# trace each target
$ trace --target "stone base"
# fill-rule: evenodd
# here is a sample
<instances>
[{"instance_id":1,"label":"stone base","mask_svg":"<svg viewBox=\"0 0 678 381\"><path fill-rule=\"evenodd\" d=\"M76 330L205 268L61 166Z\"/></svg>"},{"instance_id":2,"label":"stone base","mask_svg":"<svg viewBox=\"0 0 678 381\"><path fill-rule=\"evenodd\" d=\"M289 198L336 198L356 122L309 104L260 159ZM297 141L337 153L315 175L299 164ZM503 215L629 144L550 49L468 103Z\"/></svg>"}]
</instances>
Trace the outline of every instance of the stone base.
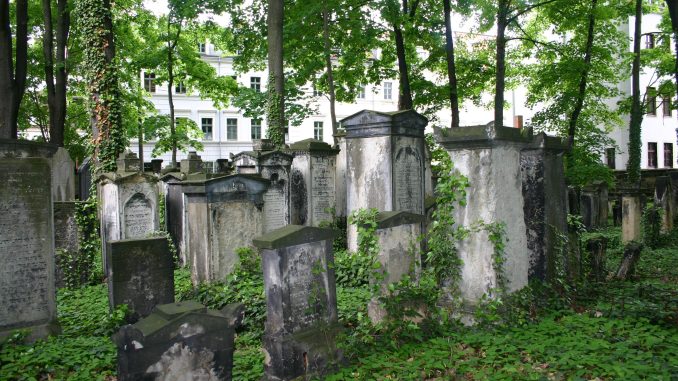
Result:
<instances>
[{"instance_id":1,"label":"stone base","mask_svg":"<svg viewBox=\"0 0 678 381\"><path fill-rule=\"evenodd\" d=\"M61 327L59 323L55 321L52 322L28 327L17 328L10 330L0 331L0 344L6 340L16 332L19 331L28 331L28 332L23 339L22 342L27 343L33 343L39 339L43 339L52 336L59 335L61 332Z\"/></svg>"}]
</instances>

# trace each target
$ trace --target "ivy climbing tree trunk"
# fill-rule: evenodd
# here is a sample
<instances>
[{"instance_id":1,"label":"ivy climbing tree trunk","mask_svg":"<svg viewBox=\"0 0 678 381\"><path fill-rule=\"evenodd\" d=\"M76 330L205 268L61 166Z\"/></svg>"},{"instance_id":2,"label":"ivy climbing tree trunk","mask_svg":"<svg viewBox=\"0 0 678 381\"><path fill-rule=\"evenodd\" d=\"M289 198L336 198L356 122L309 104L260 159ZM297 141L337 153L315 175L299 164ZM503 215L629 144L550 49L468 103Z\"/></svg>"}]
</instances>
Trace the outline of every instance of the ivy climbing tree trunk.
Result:
<instances>
[{"instance_id":1,"label":"ivy climbing tree trunk","mask_svg":"<svg viewBox=\"0 0 678 381\"><path fill-rule=\"evenodd\" d=\"M14 34L17 48L14 52L12 40L13 35L10 23L10 7L9 0L0 0L0 93L3 98L0 102L0 138L9 139L17 139L18 130L17 121L19 108L25 91L27 71L28 36L28 7L27 0L16 0L16 30Z\"/></svg>"},{"instance_id":2,"label":"ivy climbing tree trunk","mask_svg":"<svg viewBox=\"0 0 678 381\"><path fill-rule=\"evenodd\" d=\"M588 76L591 65L591 59L594 39L595 23L596 18L595 15L597 4L597 0L592 0L588 23L587 36L584 55L584 65L582 71L576 101L569 121L568 132L568 146L570 154L572 154L574 145L575 136L578 119L583 108L586 92ZM572 164L574 160L567 160L568 165Z\"/></svg>"},{"instance_id":3,"label":"ivy climbing tree trunk","mask_svg":"<svg viewBox=\"0 0 678 381\"><path fill-rule=\"evenodd\" d=\"M640 96L640 84L639 80L640 74L640 46L641 32L642 10L642 0L635 0L635 25L633 47L633 52L634 56L632 68L632 103L629 127L629 159L627 165L627 173L628 181L633 185L639 186L640 180L641 142L641 126L643 117L642 112Z\"/></svg>"},{"instance_id":4,"label":"ivy climbing tree trunk","mask_svg":"<svg viewBox=\"0 0 678 381\"><path fill-rule=\"evenodd\" d=\"M457 82L453 40L451 22L451 7L450 0L443 0L444 11L445 15L445 27L446 49L447 69L449 85L449 97L451 113L451 128L460 127L459 112L458 87Z\"/></svg>"},{"instance_id":5,"label":"ivy climbing tree trunk","mask_svg":"<svg viewBox=\"0 0 678 381\"><path fill-rule=\"evenodd\" d=\"M52 11L52 5L50 0L42 0L42 5L45 28L43 40L43 53L45 60L45 76L49 117L49 139L51 143L60 146L64 146L64 136L66 112L67 105L66 100L67 79L66 60L66 48L70 27L70 12L66 0L57 0L57 12L56 39L54 33ZM56 56L53 48L56 42Z\"/></svg>"},{"instance_id":6,"label":"ivy climbing tree trunk","mask_svg":"<svg viewBox=\"0 0 678 381\"><path fill-rule=\"evenodd\" d=\"M116 158L126 147L126 141L124 131L122 127L120 97L118 73L115 61L115 47L110 0L82 0L78 2L76 11L79 16L79 21L84 57L85 76L88 82L88 90L90 94L90 100L91 120L94 155L99 170L106 171L112 171L116 169Z\"/></svg>"},{"instance_id":7,"label":"ivy climbing tree trunk","mask_svg":"<svg viewBox=\"0 0 678 381\"><path fill-rule=\"evenodd\" d=\"M283 41L283 32L284 4L283 0L268 0L267 31L268 53L268 63L269 77L267 90L268 94L267 109L267 121L268 127L267 132L267 136L275 146L280 147L284 146L285 140L284 94Z\"/></svg>"},{"instance_id":8,"label":"ivy climbing tree trunk","mask_svg":"<svg viewBox=\"0 0 678 381\"><path fill-rule=\"evenodd\" d=\"M330 106L330 114L331 118L333 139L335 144L337 144L337 121L335 107L336 98L331 53L331 44L329 30L329 20L330 16L327 4L327 0L323 0L323 34L324 50L328 87Z\"/></svg>"}]
</instances>

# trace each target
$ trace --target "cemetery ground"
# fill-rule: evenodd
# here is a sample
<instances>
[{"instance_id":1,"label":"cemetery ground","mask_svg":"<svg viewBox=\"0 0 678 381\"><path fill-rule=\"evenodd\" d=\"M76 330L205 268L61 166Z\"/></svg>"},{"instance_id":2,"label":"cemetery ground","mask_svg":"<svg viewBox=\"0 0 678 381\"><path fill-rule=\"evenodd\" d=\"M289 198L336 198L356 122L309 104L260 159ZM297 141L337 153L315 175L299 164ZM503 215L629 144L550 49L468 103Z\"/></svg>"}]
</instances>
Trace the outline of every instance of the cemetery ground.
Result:
<instances>
[{"instance_id":1,"label":"cemetery ground","mask_svg":"<svg viewBox=\"0 0 678 381\"><path fill-rule=\"evenodd\" d=\"M678 231L674 230L654 248L646 247L642 253L633 279L628 281L583 282L575 285L565 280L549 287L534 284L508 297L486 303L475 311L476 326L466 327L452 319L415 321L402 319L374 327L367 316L367 304L370 298L367 261L360 256L335 253L339 318L345 329L339 344L343 349L346 365L325 378L331 380L376 380L591 379L674 379L678 375ZM109 313L106 285L102 283L75 289L58 289L58 317L63 330L60 335L28 345L20 344L21 330L0 346L0 380L115 380L116 351L110 337L124 321L125 309L121 308ZM262 376L264 357L260 349L266 308L258 256L252 250L242 250L240 267L221 284L202 285L195 290L191 285L189 272L181 268L175 271L177 300L194 298L213 309L239 300L247 306L247 312L236 341L233 380L258 380ZM619 228L608 228L582 236L603 235L609 239L606 267L609 273L614 272L620 262L623 248ZM433 285L420 284L409 297L427 299Z\"/></svg>"}]
</instances>

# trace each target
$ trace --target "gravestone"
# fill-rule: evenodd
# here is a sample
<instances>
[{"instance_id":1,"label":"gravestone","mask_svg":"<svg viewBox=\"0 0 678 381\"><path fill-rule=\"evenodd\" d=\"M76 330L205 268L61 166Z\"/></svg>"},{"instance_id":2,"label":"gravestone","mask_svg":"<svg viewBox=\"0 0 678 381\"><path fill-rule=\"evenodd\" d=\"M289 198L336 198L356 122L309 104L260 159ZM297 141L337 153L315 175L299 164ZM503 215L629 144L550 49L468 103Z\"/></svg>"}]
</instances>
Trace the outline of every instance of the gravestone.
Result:
<instances>
[{"instance_id":1,"label":"gravestone","mask_svg":"<svg viewBox=\"0 0 678 381\"><path fill-rule=\"evenodd\" d=\"M200 156L194 151L189 151L187 158L180 161L180 171L186 175L198 172L203 172L203 162Z\"/></svg>"},{"instance_id":2,"label":"gravestone","mask_svg":"<svg viewBox=\"0 0 678 381\"><path fill-rule=\"evenodd\" d=\"M346 164L347 160L346 149L346 134L342 131L335 136L337 143L338 153L336 159L335 190L336 217L347 218L347 204L346 197L347 193L346 180Z\"/></svg>"},{"instance_id":3,"label":"gravestone","mask_svg":"<svg viewBox=\"0 0 678 381\"><path fill-rule=\"evenodd\" d=\"M265 355L264 371L267 380L291 380L300 377L309 377L315 374L322 376L332 365L341 361L341 356L335 345L334 339L338 329L335 278L333 267L332 243L335 233L329 229L289 225L256 238L253 243L261 252L267 308L267 317L263 339Z\"/></svg>"},{"instance_id":4,"label":"gravestone","mask_svg":"<svg viewBox=\"0 0 678 381\"><path fill-rule=\"evenodd\" d=\"M637 241L641 240L641 228L642 206L643 204L641 195L636 192L627 192L622 195L622 242Z\"/></svg>"},{"instance_id":5,"label":"gravestone","mask_svg":"<svg viewBox=\"0 0 678 381\"><path fill-rule=\"evenodd\" d=\"M55 272L55 283L57 288L65 287L64 270L70 268L77 269L78 258L80 249L78 227L76 219L76 210L78 202L70 201L72 202L54 202L53 206L54 210L54 219L55 263L56 267ZM83 284L88 274L80 274L80 279L78 279L78 284Z\"/></svg>"},{"instance_id":6,"label":"gravestone","mask_svg":"<svg viewBox=\"0 0 678 381\"><path fill-rule=\"evenodd\" d=\"M185 176L179 172L172 172L166 174L160 178L160 182L166 185L164 194L165 200L165 228L168 233L177 252L181 265L186 264L186 260L185 251L183 246L184 202L184 195L182 191L181 183Z\"/></svg>"},{"instance_id":7,"label":"gravestone","mask_svg":"<svg viewBox=\"0 0 678 381\"><path fill-rule=\"evenodd\" d=\"M232 172L233 168L232 168L229 160L227 159L217 159L216 162L216 168L217 166L216 172L218 173L225 174L229 174Z\"/></svg>"},{"instance_id":8,"label":"gravestone","mask_svg":"<svg viewBox=\"0 0 678 381\"><path fill-rule=\"evenodd\" d=\"M673 210L676 211L676 212L674 216L675 219L673 223L678 222L678 171L673 171L669 173L669 174L673 197L672 204L673 202Z\"/></svg>"},{"instance_id":9,"label":"gravestone","mask_svg":"<svg viewBox=\"0 0 678 381\"><path fill-rule=\"evenodd\" d=\"M161 159L152 159L151 162L151 167L153 172L157 174L160 174L162 170L162 164L163 160Z\"/></svg>"},{"instance_id":10,"label":"gravestone","mask_svg":"<svg viewBox=\"0 0 678 381\"><path fill-rule=\"evenodd\" d=\"M405 211L420 215L424 215L425 185L425 153L424 130L428 122L426 118L412 110L400 111L389 113L365 110L346 118L341 121L346 130L346 152L347 214L362 208L374 208L387 211ZM357 231L352 225L348 230L348 243L350 251L357 248Z\"/></svg>"},{"instance_id":11,"label":"gravestone","mask_svg":"<svg viewBox=\"0 0 678 381\"><path fill-rule=\"evenodd\" d=\"M84 159L83 163L79 166L77 170L78 192L78 196L80 200L85 200L89 199L90 191L92 185L91 162L91 156Z\"/></svg>"},{"instance_id":12,"label":"gravestone","mask_svg":"<svg viewBox=\"0 0 678 381\"><path fill-rule=\"evenodd\" d=\"M75 165L68 152L65 148L59 147L54 155L51 159L52 165L52 197L54 202L65 201L71 201L75 200Z\"/></svg>"},{"instance_id":13,"label":"gravestone","mask_svg":"<svg viewBox=\"0 0 678 381\"><path fill-rule=\"evenodd\" d=\"M329 144L313 139L307 139L291 144L289 150L295 155L292 164L292 176L290 193L291 205L291 223L297 225L318 226L323 222L331 222L333 218L332 212L336 207L336 193L335 189L336 161L338 150L332 148Z\"/></svg>"},{"instance_id":14,"label":"gravestone","mask_svg":"<svg viewBox=\"0 0 678 381\"><path fill-rule=\"evenodd\" d=\"M422 225L425 217L407 212L380 212L377 217L377 229L375 233L379 248L377 259L382 267L378 270L381 274L379 279L374 279L370 281L380 283L381 295L388 295L388 285L399 282L406 276L416 279L421 258L421 250L417 239L422 233ZM368 305L368 314L373 323L378 323L388 316L386 311L374 297ZM420 306L411 305L402 307L418 311Z\"/></svg>"},{"instance_id":15,"label":"gravestone","mask_svg":"<svg viewBox=\"0 0 678 381\"><path fill-rule=\"evenodd\" d=\"M30 329L28 340L33 340L57 332L55 290L54 235L50 157L56 152L56 146L24 141L0 139L0 340L16 329Z\"/></svg>"},{"instance_id":16,"label":"gravestone","mask_svg":"<svg viewBox=\"0 0 678 381\"><path fill-rule=\"evenodd\" d=\"M566 213L567 197L562 164L563 144L560 140L541 134L534 136L531 129L518 129L507 127L495 127L493 122L486 125L436 130L436 139L447 151L455 166L454 173L467 177L470 185L466 190L465 206L455 208L455 221L460 225L468 227L478 223L504 225L504 259L501 272L496 272L494 259L495 245L490 238L489 228L474 230L456 245L459 256L462 261L460 288L462 299L471 304L476 304L484 295L491 294L502 285L508 293L525 287L530 279L545 279L552 275L556 256L560 254L558 247L558 237L566 234Z\"/></svg>"},{"instance_id":17,"label":"gravestone","mask_svg":"<svg viewBox=\"0 0 678 381\"><path fill-rule=\"evenodd\" d=\"M280 151L269 151L260 153L258 160L258 166L261 177L270 180L270 185L264 196L264 232L268 232L279 228L285 226L290 223L290 180L291 168L293 157L290 155Z\"/></svg>"},{"instance_id":18,"label":"gravestone","mask_svg":"<svg viewBox=\"0 0 678 381\"><path fill-rule=\"evenodd\" d=\"M656 178L655 185L654 199L655 205L662 209L661 224L661 231L663 234L667 234L672 231L674 225L675 211L673 207L673 190L669 176L660 176Z\"/></svg>"},{"instance_id":19,"label":"gravestone","mask_svg":"<svg viewBox=\"0 0 678 381\"><path fill-rule=\"evenodd\" d=\"M183 236L185 253L194 284L206 281L222 281L234 268L239 259L235 252L238 248L251 246L251 239L264 233L265 219L265 194L269 191L270 181L255 175L236 175L200 180L187 180L181 184L184 197L184 225Z\"/></svg>"},{"instance_id":20,"label":"gravestone","mask_svg":"<svg viewBox=\"0 0 678 381\"><path fill-rule=\"evenodd\" d=\"M157 184L158 178L153 174L139 172L139 160L133 152L122 153L118 161L118 171L114 173L104 173L99 178L99 190L98 194L100 202L102 247L104 268L109 269L107 248L110 241L144 238L156 231L160 230L159 221L158 201L159 197Z\"/></svg>"},{"instance_id":21,"label":"gravestone","mask_svg":"<svg viewBox=\"0 0 678 381\"><path fill-rule=\"evenodd\" d=\"M583 192L580 197L580 211L582 219L582 223L588 231L592 229L596 226L596 222L598 219L598 202L593 193L587 192Z\"/></svg>"},{"instance_id":22,"label":"gravestone","mask_svg":"<svg viewBox=\"0 0 678 381\"><path fill-rule=\"evenodd\" d=\"M129 308L134 321L149 315L155 306L174 302L174 265L166 237L110 241L107 246L110 259L107 271L108 277L109 301L111 310L122 304L126 304Z\"/></svg>"},{"instance_id":23,"label":"gravestone","mask_svg":"<svg viewBox=\"0 0 678 381\"><path fill-rule=\"evenodd\" d=\"M258 165L258 153L251 151L244 151L234 155L231 153L231 160L237 174L256 174L259 172Z\"/></svg>"},{"instance_id":24,"label":"gravestone","mask_svg":"<svg viewBox=\"0 0 678 381\"><path fill-rule=\"evenodd\" d=\"M228 305L219 311L211 310L195 301L185 301L157 306L149 316L133 325L123 326L112 338L117 348L117 377L119 381L170 380L231 381L232 375L235 329L240 326L245 311L241 304Z\"/></svg>"}]
</instances>

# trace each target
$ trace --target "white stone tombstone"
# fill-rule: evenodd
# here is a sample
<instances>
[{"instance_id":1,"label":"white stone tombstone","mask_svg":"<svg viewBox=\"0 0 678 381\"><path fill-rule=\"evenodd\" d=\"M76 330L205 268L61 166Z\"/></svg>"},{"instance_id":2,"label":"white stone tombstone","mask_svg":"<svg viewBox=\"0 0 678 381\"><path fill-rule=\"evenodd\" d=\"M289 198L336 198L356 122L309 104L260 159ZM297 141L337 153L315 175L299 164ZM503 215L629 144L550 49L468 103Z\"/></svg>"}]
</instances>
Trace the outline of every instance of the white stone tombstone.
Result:
<instances>
[{"instance_id":1,"label":"white stone tombstone","mask_svg":"<svg viewBox=\"0 0 678 381\"><path fill-rule=\"evenodd\" d=\"M0 144L0 340L16 329L27 329L31 331L28 339L35 339L58 331L56 323L54 236L50 157L56 150L56 146L23 141L1 139Z\"/></svg>"},{"instance_id":2,"label":"white stone tombstone","mask_svg":"<svg viewBox=\"0 0 678 381\"><path fill-rule=\"evenodd\" d=\"M420 215L424 215L425 187L425 153L424 130L428 122L426 118L412 110L392 112L381 112L365 110L341 120L346 130L346 145L347 165L346 169L347 203L347 214L362 208L376 208L382 211L405 211ZM348 243L350 251L357 248L355 227L348 227Z\"/></svg>"},{"instance_id":3,"label":"white stone tombstone","mask_svg":"<svg viewBox=\"0 0 678 381\"><path fill-rule=\"evenodd\" d=\"M54 155L51 159L52 165L52 197L54 202L72 201L75 200L75 165L68 152L65 148L59 147Z\"/></svg>"}]
</instances>

